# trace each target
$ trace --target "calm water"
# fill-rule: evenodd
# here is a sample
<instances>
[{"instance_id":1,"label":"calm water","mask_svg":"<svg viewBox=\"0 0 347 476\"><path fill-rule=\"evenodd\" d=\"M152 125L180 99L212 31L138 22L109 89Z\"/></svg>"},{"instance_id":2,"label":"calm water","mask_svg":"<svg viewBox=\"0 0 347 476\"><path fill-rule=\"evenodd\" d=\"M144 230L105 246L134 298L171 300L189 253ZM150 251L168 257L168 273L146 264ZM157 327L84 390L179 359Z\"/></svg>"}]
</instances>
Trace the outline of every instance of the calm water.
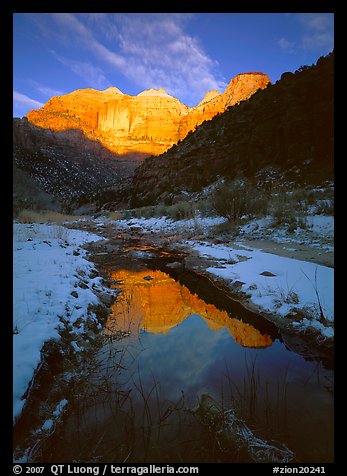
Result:
<instances>
[{"instance_id":1,"label":"calm water","mask_svg":"<svg viewBox=\"0 0 347 476\"><path fill-rule=\"evenodd\" d=\"M275 336L252 324L248 317L247 322L204 300L164 272L157 270L140 269L134 270L120 269L110 273L122 291L113 307L104 332L105 344L97 356L82 395L76 397L76 413L69 423L64 437L71 452L81 460L142 462L184 462L199 461L203 454L206 461L220 460L220 455L208 449L203 428L189 410L197 406L201 394L209 394L227 409L233 407L258 437L285 443L296 455L298 462L331 462L333 458L333 373L318 361L309 361L291 351ZM233 461L232 456L223 455L223 460ZM72 456L66 453L61 456L67 460Z\"/></svg>"}]
</instances>

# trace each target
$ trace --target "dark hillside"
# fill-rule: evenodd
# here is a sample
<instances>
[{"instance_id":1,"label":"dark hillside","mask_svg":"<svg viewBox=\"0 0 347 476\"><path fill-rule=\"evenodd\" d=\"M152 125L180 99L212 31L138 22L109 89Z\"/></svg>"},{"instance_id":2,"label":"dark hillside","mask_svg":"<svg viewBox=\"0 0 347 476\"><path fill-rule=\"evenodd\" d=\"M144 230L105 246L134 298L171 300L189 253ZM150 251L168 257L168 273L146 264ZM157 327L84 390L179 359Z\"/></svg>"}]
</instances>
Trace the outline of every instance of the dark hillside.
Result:
<instances>
[{"instance_id":1,"label":"dark hillside","mask_svg":"<svg viewBox=\"0 0 347 476\"><path fill-rule=\"evenodd\" d=\"M35 126L26 119L14 118L13 123L13 164L17 173L16 177L28 177L34 183L38 193L44 193L48 194L61 204L65 210L73 209L84 203L95 200L99 194L107 193L117 197L119 187L132 173L141 158L134 154L129 154L125 156L118 156L110 151L97 141L89 140L80 130L53 131ZM19 203L32 203L31 188L25 192L25 188L20 187L20 180L14 180L14 193L21 197Z\"/></svg>"},{"instance_id":2,"label":"dark hillside","mask_svg":"<svg viewBox=\"0 0 347 476\"><path fill-rule=\"evenodd\" d=\"M162 202L169 204L176 200L182 190L197 191L222 176L230 178L246 177L253 181L256 186L263 186L277 181L300 184L319 184L333 178L333 94L334 56L332 52L328 56L319 58L316 65L302 67L294 73L285 72L277 83L257 92L249 99L202 124L182 141L160 156L147 158L136 170L131 185L131 206L139 206Z\"/></svg>"}]
</instances>

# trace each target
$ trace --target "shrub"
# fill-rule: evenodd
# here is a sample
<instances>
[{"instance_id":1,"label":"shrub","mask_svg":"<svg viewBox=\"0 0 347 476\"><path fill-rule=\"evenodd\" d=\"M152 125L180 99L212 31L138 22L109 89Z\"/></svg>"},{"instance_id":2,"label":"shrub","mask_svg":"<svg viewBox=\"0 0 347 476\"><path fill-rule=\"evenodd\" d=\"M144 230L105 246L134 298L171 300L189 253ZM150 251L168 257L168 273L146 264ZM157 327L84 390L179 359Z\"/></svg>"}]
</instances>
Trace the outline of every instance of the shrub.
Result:
<instances>
[{"instance_id":1,"label":"shrub","mask_svg":"<svg viewBox=\"0 0 347 476\"><path fill-rule=\"evenodd\" d=\"M317 202L316 203L315 211L317 214L324 215L334 215L334 201L332 200L321 200Z\"/></svg>"},{"instance_id":2,"label":"shrub","mask_svg":"<svg viewBox=\"0 0 347 476\"><path fill-rule=\"evenodd\" d=\"M182 220L187 219L194 218L195 214L195 208L192 203L182 201L175 204L167 208L168 216L174 220Z\"/></svg>"},{"instance_id":3,"label":"shrub","mask_svg":"<svg viewBox=\"0 0 347 476\"><path fill-rule=\"evenodd\" d=\"M208 217L215 215L215 211L210 199L200 199L200 200L196 202L195 207L197 211L199 211L201 218Z\"/></svg>"},{"instance_id":4,"label":"shrub","mask_svg":"<svg viewBox=\"0 0 347 476\"><path fill-rule=\"evenodd\" d=\"M273 207L272 214L272 225L276 227L284 226L284 225L288 224L293 221L293 210L289 211L288 208L282 200L277 200Z\"/></svg>"},{"instance_id":5,"label":"shrub","mask_svg":"<svg viewBox=\"0 0 347 476\"><path fill-rule=\"evenodd\" d=\"M265 215L268 207L268 201L265 196L246 180L235 180L231 182L225 182L216 189L212 196L212 204L216 213L226 218L233 223L238 224L242 216L250 216Z\"/></svg>"},{"instance_id":6,"label":"shrub","mask_svg":"<svg viewBox=\"0 0 347 476\"><path fill-rule=\"evenodd\" d=\"M148 206L122 211L122 215L124 219L137 218L149 218L156 217L169 216L169 211L167 211L171 208L161 204L159 205Z\"/></svg>"},{"instance_id":7,"label":"shrub","mask_svg":"<svg viewBox=\"0 0 347 476\"><path fill-rule=\"evenodd\" d=\"M306 228L307 225L306 220L306 216L302 214L303 210L296 201L292 196L288 196L285 194L281 194L280 196L275 197L273 206L272 211L272 226L277 227L286 226L289 233L293 232L298 228Z\"/></svg>"},{"instance_id":8,"label":"shrub","mask_svg":"<svg viewBox=\"0 0 347 476\"><path fill-rule=\"evenodd\" d=\"M110 211L107 215L107 217L111 220L120 220L124 217L123 216L122 212L116 210L114 211Z\"/></svg>"}]
</instances>

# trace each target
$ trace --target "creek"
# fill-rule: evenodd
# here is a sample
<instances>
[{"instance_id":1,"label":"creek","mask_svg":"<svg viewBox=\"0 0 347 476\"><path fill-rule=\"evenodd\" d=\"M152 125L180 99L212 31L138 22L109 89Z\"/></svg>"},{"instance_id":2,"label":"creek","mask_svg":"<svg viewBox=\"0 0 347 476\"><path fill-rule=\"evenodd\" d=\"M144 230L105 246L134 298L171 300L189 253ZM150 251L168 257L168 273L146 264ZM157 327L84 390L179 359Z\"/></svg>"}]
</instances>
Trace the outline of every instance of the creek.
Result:
<instances>
[{"instance_id":1,"label":"creek","mask_svg":"<svg viewBox=\"0 0 347 476\"><path fill-rule=\"evenodd\" d=\"M247 462L247 458L233 448L223 447L218 439L218 428L214 428L194 412L202 395L206 393L227 409L234 408L239 418L243 419L256 435L266 440L284 444L295 453L296 461L307 463L333 462L333 371L330 364L317 356L306 356L289 349L275 325L246 309L204 278L183 268L166 266L180 258L169 253L138 243L124 250L117 258L113 254L99 253L99 265L120 291L102 332L102 345L95 354L79 389L70 399L70 412L57 435L46 444L41 457L46 461L68 461L136 463Z\"/></svg>"}]
</instances>

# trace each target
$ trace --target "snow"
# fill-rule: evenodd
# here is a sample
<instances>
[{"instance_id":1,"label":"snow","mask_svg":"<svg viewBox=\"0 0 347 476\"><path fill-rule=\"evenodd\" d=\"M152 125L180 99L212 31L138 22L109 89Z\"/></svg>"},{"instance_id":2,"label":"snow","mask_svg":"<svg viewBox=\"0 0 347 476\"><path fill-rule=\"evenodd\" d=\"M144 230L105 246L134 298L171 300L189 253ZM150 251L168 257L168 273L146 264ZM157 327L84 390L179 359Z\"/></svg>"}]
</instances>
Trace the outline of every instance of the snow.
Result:
<instances>
[{"instance_id":1,"label":"snow","mask_svg":"<svg viewBox=\"0 0 347 476\"><path fill-rule=\"evenodd\" d=\"M241 289L250 295L251 301L261 307L261 309L282 316L286 316L296 309L309 311L312 319L302 319L301 327L313 327L326 337L331 337L333 333L332 327L326 327L316 319L320 317L319 302L325 318L333 325L334 313L334 272L332 268L313 263L280 256L249 247L245 247L241 242L229 246L207 243L197 243L192 241L187 243L202 256L217 259L219 264L206 268L207 272L233 282L238 281L242 283ZM264 272L270 273L275 276L263 276Z\"/></svg>"},{"instance_id":2,"label":"snow","mask_svg":"<svg viewBox=\"0 0 347 476\"><path fill-rule=\"evenodd\" d=\"M53 426L54 425L54 420L57 420L59 418L68 402L65 398L58 403L58 404L53 412L52 417L53 415L54 419L47 419L42 426L41 429L46 431L50 430Z\"/></svg>"},{"instance_id":3,"label":"snow","mask_svg":"<svg viewBox=\"0 0 347 476\"><path fill-rule=\"evenodd\" d=\"M313 246L319 246L326 251L333 251L334 227L334 217L321 215L309 215L305 217L306 224L305 228L298 228L292 233L288 233L287 227L284 226L280 227L272 225L273 220L271 216L267 216L259 219L253 219L240 227L240 236L244 238L248 238L270 239L276 242L285 243L287 242L305 244ZM176 221L168 217L134 218L111 221L110 223L122 228L137 227L141 228L143 232L147 233L198 232L206 234L208 229L226 222L227 220L223 217L218 216L214 217L201 217L197 215L195 218ZM97 224L102 227L102 221Z\"/></svg>"},{"instance_id":4,"label":"snow","mask_svg":"<svg viewBox=\"0 0 347 476\"><path fill-rule=\"evenodd\" d=\"M314 215L309 215L307 218L307 224L311 231L316 234L323 235L329 238L333 238L334 234L334 216Z\"/></svg>"},{"instance_id":5,"label":"snow","mask_svg":"<svg viewBox=\"0 0 347 476\"><path fill-rule=\"evenodd\" d=\"M100 277L89 278L93 265L86 260L86 251L81 248L84 243L101 240L100 236L80 230L72 230L62 226L43 224L24 224L14 223L14 321L13 325L14 357L13 367L14 381L13 406L15 419L20 413L25 403L24 395L41 361L41 350L45 342L51 339L60 340L61 317L75 326L74 333L83 332L83 322L87 315L88 304L98 304L98 298L92 288L92 284L102 287ZM191 238L184 243L205 258L211 258L211 262L206 271L212 275L220 277L232 283L236 281L251 302L259 306L261 310L289 320L293 329L304 330L312 328L324 338L333 338L334 308L334 269L325 266L268 253L256 248L246 247L241 241L218 244ZM292 246L297 241L330 249L334 230L334 217L317 215L307 217L307 227L289 235L285 229L272 229L270 217L254 220L241 228L240 241L246 236L255 238L267 236L274 241L287 242ZM127 220L106 221L118 228L140 227L144 233L187 233L205 235L213 227L226 221L221 217L198 217L188 220L175 221L166 217L150 218L134 218ZM73 337L72 345L76 352L80 352L81 348ZM101 217L96 222L100 228L107 222ZM49 418L44 424L49 429L51 424ZM320 319L320 304L325 320ZM82 280L87 287L78 287ZM303 311L299 317L297 311ZM180 245L184 242L183 236Z\"/></svg>"},{"instance_id":6,"label":"snow","mask_svg":"<svg viewBox=\"0 0 347 476\"><path fill-rule=\"evenodd\" d=\"M238 281L242 291L248 295L251 302L259 306L261 310L282 317L297 316L290 321L293 328L303 330L312 328L326 338L333 337L334 303L334 270L326 266L269 253L256 248L246 247L240 242L229 243L226 245L214 244L209 241L203 242L192 239L185 242L187 247L196 251L202 256L213 258L216 262L206 269L208 273L223 278L231 283ZM324 251L333 251L334 217L321 215L310 215L305 217L306 223L305 228L300 228L289 234L286 227L276 227L272 225L273 220L271 216L255 219L240 227L240 239L269 239L275 242L288 243L288 249L296 250L292 246L297 243L320 247ZM225 219L221 217L212 217L175 221L166 217L158 218L134 218L127 220L119 220L114 222L117 226L126 228L139 227L144 232L159 232L163 233L199 231L199 235L208 235L208 228L224 223ZM320 305L327 323L320 322ZM275 276L261 275L267 271ZM297 311L308 317L298 317Z\"/></svg>"},{"instance_id":7,"label":"snow","mask_svg":"<svg viewBox=\"0 0 347 476\"><path fill-rule=\"evenodd\" d=\"M297 228L293 233L289 233L285 226L275 228L272 224L273 221L271 216L267 216L260 219L255 219L247 223L240 227L240 236L247 237L264 239L270 239L276 242L285 243L285 242L305 244L313 246L319 246L326 251L333 251L333 247L332 242L334 238L334 217L321 215L306 215L305 220L306 224L305 228Z\"/></svg>"},{"instance_id":8,"label":"snow","mask_svg":"<svg viewBox=\"0 0 347 476\"><path fill-rule=\"evenodd\" d=\"M63 411L68 402L66 399L64 399L60 401L53 413L53 414L55 417L59 417Z\"/></svg>"},{"instance_id":9,"label":"snow","mask_svg":"<svg viewBox=\"0 0 347 476\"><path fill-rule=\"evenodd\" d=\"M223 223L227 220L222 217L200 217L184 220L174 220L165 216L161 217L143 218L135 218L119 220L112 222L119 227L127 228L132 227L140 227L145 232L151 233L152 232L160 232L165 233L170 232L193 231L198 227L204 229Z\"/></svg>"},{"instance_id":10,"label":"snow","mask_svg":"<svg viewBox=\"0 0 347 476\"><path fill-rule=\"evenodd\" d=\"M73 230L57 225L37 224L33 225L14 223L14 250L13 273L14 278L13 325L14 330L13 341L13 374L14 378L13 399L13 414L14 418L20 414L25 402L23 396L26 391L41 360L41 350L45 342L51 339L60 339L59 328L61 324L59 316L63 317L73 323L79 318L84 319L87 314L87 308L90 303L98 304L98 299L90 287L90 283L101 284L101 278L88 279L88 288L84 289L77 286L83 276L87 276L93 268L92 264L85 259L86 251L79 247L85 243L102 239L97 235L78 230ZM77 298L72 295L73 291L77 292Z\"/></svg>"},{"instance_id":11,"label":"snow","mask_svg":"<svg viewBox=\"0 0 347 476\"><path fill-rule=\"evenodd\" d=\"M46 420L42 426L42 430L46 430L47 431L51 429L53 425L53 423L54 423L52 419L47 419L49 420Z\"/></svg>"}]
</instances>

